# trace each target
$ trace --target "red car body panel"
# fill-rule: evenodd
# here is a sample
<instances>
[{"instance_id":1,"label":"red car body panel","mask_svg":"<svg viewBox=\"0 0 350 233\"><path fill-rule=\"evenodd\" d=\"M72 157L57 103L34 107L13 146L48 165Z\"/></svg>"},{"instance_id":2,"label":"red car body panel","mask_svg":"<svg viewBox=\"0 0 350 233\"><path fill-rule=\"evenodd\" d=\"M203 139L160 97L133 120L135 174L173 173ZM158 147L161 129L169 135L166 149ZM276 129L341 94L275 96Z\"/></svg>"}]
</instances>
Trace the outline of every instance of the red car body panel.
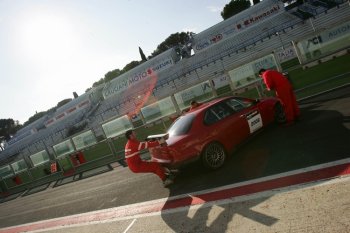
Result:
<instances>
[{"instance_id":1,"label":"red car body panel","mask_svg":"<svg viewBox=\"0 0 350 233\"><path fill-rule=\"evenodd\" d=\"M224 146L226 152L229 154L234 150L236 146L244 141L254 133L249 125L249 119L251 116L260 124L259 120L261 120L263 127L273 122L275 117L274 106L279 100L275 98L268 98L259 100L259 102L254 102L254 100L245 98L239 98L239 100L245 101L252 105L233 113L214 123L210 124L205 124L205 114L215 106L236 97L222 97L203 104L194 110L186 114L183 118L193 113L194 117L190 129L185 133L181 135L173 135L169 132L169 136L166 141L167 145L150 149L152 160L160 162L169 167L177 167L199 158L205 146L212 142L217 142ZM171 131L172 127L181 117L175 121L169 130Z\"/></svg>"}]
</instances>

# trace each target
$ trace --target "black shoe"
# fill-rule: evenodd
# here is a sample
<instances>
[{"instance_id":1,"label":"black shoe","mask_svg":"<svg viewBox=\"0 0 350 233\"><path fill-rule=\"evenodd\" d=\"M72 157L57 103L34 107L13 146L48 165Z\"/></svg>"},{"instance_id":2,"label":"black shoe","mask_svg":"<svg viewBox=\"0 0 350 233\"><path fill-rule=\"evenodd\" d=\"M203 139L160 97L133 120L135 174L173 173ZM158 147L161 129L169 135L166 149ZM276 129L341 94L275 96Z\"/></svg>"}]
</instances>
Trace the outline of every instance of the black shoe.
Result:
<instances>
[{"instance_id":1,"label":"black shoe","mask_svg":"<svg viewBox=\"0 0 350 233\"><path fill-rule=\"evenodd\" d=\"M165 168L165 174L167 175L174 174L178 174L180 171L177 169L173 169Z\"/></svg>"},{"instance_id":2,"label":"black shoe","mask_svg":"<svg viewBox=\"0 0 350 233\"><path fill-rule=\"evenodd\" d=\"M163 182L163 186L166 187L167 187L175 182L171 179L170 178L166 178Z\"/></svg>"}]
</instances>

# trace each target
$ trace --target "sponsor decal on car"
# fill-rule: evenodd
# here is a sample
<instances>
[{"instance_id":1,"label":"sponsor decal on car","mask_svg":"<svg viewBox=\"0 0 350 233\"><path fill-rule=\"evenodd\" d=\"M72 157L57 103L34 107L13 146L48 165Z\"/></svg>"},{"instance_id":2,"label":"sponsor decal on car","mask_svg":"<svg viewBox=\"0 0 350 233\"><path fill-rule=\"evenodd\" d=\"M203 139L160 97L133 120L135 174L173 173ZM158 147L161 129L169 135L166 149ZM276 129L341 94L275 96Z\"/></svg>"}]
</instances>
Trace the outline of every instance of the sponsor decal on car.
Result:
<instances>
[{"instance_id":1,"label":"sponsor decal on car","mask_svg":"<svg viewBox=\"0 0 350 233\"><path fill-rule=\"evenodd\" d=\"M252 133L256 131L262 127L263 125L261 116L259 112L257 111L253 111L255 112L250 113L246 116L246 120L247 119L250 131L250 133Z\"/></svg>"}]
</instances>

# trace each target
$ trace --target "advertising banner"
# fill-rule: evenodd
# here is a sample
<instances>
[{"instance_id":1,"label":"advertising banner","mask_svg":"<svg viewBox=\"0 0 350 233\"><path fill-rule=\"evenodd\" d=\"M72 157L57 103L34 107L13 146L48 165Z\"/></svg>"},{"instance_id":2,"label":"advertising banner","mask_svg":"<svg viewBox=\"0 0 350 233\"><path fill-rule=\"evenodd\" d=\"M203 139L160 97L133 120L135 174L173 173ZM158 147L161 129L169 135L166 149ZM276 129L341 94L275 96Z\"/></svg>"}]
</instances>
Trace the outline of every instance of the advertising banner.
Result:
<instances>
[{"instance_id":1,"label":"advertising banner","mask_svg":"<svg viewBox=\"0 0 350 233\"><path fill-rule=\"evenodd\" d=\"M130 87L151 76L153 71L157 73L170 67L174 65L177 59L177 55L174 49L170 49L154 58L141 64L129 71L121 75L107 83L102 92L105 99L106 99Z\"/></svg>"},{"instance_id":2,"label":"advertising banner","mask_svg":"<svg viewBox=\"0 0 350 233\"><path fill-rule=\"evenodd\" d=\"M197 34L193 35L193 43L192 47L195 53L202 51L214 44L222 41L234 35L248 27L256 24L272 16L284 11L283 1L273 0L263 0L259 4L252 6L246 10L223 21L215 25L204 31Z\"/></svg>"},{"instance_id":3,"label":"advertising banner","mask_svg":"<svg viewBox=\"0 0 350 233\"><path fill-rule=\"evenodd\" d=\"M237 89L247 86L258 81L259 81L258 76L258 71L263 68L266 69L277 69L277 64L275 60L273 55L272 54L258 59L254 61L241 66L229 71L229 75L233 84L234 88Z\"/></svg>"},{"instance_id":4,"label":"advertising banner","mask_svg":"<svg viewBox=\"0 0 350 233\"><path fill-rule=\"evenodd\" d=\"M339 50L348 47L350 43L350 22L345 22L347 23L342 24L331 29L325 31L319 34L305 39L296 43L301 55L301 60L305 63L317 59L321 57Z\"/></svg>"}]
</instances>

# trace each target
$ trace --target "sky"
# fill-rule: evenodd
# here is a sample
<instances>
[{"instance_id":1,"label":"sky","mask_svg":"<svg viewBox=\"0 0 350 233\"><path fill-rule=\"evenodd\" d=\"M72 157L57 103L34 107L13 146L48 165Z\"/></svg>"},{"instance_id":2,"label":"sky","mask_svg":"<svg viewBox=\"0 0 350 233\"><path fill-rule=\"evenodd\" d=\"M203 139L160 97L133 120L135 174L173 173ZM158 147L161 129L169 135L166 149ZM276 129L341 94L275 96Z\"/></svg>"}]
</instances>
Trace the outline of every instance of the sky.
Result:
<instances>
[{"instance_id":1,"label":"sky","mask_svg":"<svg viewBox=\"0 0 350 233\"><path fill-rule=\"evenodd\" d=\"M125 65L134 60L141 60L138 47L142 48L146 56L150 55L162 41L175 32L190 31L198 33L222 21L220 13L229 0L179 0L175 1L163 0L149 0L145 1L127 0L0 0L0 86L1 100L0 119L11 118L18 121L22 124L37 112L45 111L57 105L61 100L74 97L72 93L76 92L80 95L95 82L103 78L106 73L115 69L122 69Z\"/></svg>"}]
</instances>

